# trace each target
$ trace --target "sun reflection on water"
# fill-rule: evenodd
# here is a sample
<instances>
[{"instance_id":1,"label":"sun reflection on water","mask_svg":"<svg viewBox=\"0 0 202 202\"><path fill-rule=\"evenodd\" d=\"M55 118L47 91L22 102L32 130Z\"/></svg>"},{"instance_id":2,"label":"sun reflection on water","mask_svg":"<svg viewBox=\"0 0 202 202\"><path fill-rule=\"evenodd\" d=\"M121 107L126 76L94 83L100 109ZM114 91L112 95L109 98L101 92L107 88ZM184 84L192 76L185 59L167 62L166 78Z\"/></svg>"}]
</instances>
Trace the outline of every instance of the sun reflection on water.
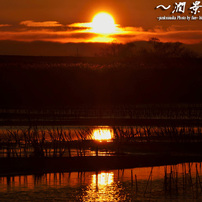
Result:
<instances>
[{"instance_id":1,"label":"sun reflection on water","mask_svg":"<svg viewBox=\"0 0 202 202\"><path fill-rule=\"evenodd\" d=\"M11 201L15 198L24 198L26 197L29 202L36 198L40 201L54 201L56 198L60 201L95 201L99 202L106 201L148 201L149 198L152 201L166 201L173 198L179 201L193 201L193 196L196 201L202 201L202 198L200 188L202 177L202 163L196 163L192 162L181 164L173 165L137 168L105 171L97 172L85 172L57 173L47 173L40 175L0 176L0 201Z\"/></svg>"},{"instance_id":2,"label":"sun reflection on water","mask_svg":"<svg viewBox=\"0 0 202 202\"><path fill-rule=\"evenodd\" d=\"M101 186L104 186L112 184L114 181L114 174L113 172L109 173L102 172L102 173L95 175L97 174L92 175L92 183L93 185L97 185L99 189Z\"/></svg>"},{"instance_id":3,"label":"sun reflection on water","mask_svg":"<svg viewBox=\"0 0 202 202\"><path fill-rule=\"evenodd\" d=\"M94 140L103 141L108 141L112 140L113 136L113 132L111 128L97 128L99 129L94 129L93 134L93 138Z\"/></svg>"},{"instance_id":4,"label":"sun reflection on water","mask_svg":"<svg viewBox=\"0 0 202 202\"><path fill-rule=\"evenodd\" d=\"M100 201L98 202L107 201L116 201L120 198L119 197L117 193L119 193L119 189L118 188L114 183L114 172L100 172L102 173L97 173L92 175L92 181L87 190L86 189L86 194L84 198L83 196L83 201Z\"/></svg>"}]
</instances>

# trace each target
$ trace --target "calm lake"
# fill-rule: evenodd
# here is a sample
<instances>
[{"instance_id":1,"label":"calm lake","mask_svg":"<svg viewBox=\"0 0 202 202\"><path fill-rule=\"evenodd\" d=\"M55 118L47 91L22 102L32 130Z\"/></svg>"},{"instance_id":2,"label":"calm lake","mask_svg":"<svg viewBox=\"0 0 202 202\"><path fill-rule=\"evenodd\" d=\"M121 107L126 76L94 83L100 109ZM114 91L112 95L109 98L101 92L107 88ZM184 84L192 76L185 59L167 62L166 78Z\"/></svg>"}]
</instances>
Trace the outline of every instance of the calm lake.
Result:
<instances>
[{"instance_id":1,"label":"calm lake","mask_svg":"<svg viewBox=\"0 0 202 202\"><path fill-rule=\"evenodd\" d=\"M197 163L187 163L174 165L155 167L147 167L119 170L113 170L94 172L90 172L54 173L50 173L38 175L32 175L12 176L0 177L0 201L7 201L11 200L16 201L100 201L134 201L138 200L151 201L188 201L186 200L202 201L202 195L201 193L202 189L202 163Z\"/></svg>"}]
</instances>

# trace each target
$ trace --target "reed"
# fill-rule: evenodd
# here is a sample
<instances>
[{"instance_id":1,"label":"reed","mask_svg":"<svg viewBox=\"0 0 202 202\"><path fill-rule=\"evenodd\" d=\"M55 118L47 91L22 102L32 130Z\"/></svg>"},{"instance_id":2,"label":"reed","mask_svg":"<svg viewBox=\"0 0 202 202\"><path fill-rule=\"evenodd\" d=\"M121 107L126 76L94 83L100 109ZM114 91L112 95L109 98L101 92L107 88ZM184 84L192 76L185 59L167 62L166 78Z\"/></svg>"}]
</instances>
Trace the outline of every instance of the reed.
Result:
<instances>
[{"instance_id":1,"label":"reed","mask_svg":"<svg viewBox=\"0 0 202 202\"><path fill-rule=\"evenodd\" d=\"M171 151L179 152L198 152L202 142L201 127L156 127L146 126L142 127L134 126L136 127L126 126L114 126L112 129L113 136L112 142L100 142L93 139L93 127L82 127L75 129L61 127L44 129L39 129L39 127L30 127L25 129L7 130L2 131L0 135L0 152L1 157L16 157L16 158L33 156L38 157L59 157L68 156L70 157L75 156L75 151L77 156L84 156L88 155L89 151L95 151L96 156L101 151L109 154L114 152L118 155L130 152L134 153L139 151L144 152L158 152L160 151L164 153ZM190 150L186 150L188 146Z\"/></svg>"}]
</instances>

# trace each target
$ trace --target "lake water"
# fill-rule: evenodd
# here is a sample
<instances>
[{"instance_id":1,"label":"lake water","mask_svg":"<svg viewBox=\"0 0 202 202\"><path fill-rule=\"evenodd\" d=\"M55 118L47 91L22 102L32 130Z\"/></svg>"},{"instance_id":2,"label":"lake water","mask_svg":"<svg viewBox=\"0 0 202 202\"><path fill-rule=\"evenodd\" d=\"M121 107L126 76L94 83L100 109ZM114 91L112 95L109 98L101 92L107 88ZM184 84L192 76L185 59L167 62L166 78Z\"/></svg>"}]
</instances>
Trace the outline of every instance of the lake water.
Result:
<instances>
[{"instance_id":1,"label":"lake water","mask_svg":"<svg viewBox=\"0 0 202 202\"><path fill-rule=\"evenodd\" d=\"M183 164L155 167L148 167L119 170L114 170L94 172L89 172L55 173L50 173L39 175L12 176L0 177L0 201L7 201L11 200L16 201L100 201L150 201L188 201L186 200L195 201L202 201L202 163L185 163Z\"/></svg>"}]
</instances>

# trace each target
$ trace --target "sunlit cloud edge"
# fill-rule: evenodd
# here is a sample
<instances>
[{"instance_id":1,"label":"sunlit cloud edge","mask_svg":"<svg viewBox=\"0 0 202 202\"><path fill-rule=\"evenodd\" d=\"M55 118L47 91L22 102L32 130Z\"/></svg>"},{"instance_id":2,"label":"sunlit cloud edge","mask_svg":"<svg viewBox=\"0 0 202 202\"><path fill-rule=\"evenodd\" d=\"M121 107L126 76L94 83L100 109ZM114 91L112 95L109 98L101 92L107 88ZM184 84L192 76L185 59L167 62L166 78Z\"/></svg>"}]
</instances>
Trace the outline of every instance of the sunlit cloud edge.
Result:
<instances>
[{"instance_id":1,"label":"sunlit cloud edge","mask_svg":"<svg viewBox=\"0 0 202 202\"><path fill-rule=\"evenodd\" d=\"M62 43L75 42L102 42L108 43L114 41L121 43L125 43L133 41L143 40L147 40L152 37L158 37L161 41L166 42L166 41L173 42L178 41L184 43L197 43L202 41L202 30L175 30L172 26L172 29L164 30L160 28L155 28L152 30L145 30L141 27L122 27L118 24L116 24L116 32L108 34L104 34L94 33L92 29L92 23L74 23L67 25L63 25L56 21L47 21L41 22L27 21L21 21L20 26L24 26L28 27L28 30L24 30L20 31L15 29L10 31L4 31L6 30L0 32L0 40L5 40L28 41L49 41ZM66 27L65 29L61 31L55 30L56 28L61 26ZM34 30L34 26L39 26L40 30ZM28 24L31 22L35 22L32 24ZM34 24L38 22L40 24ZM26 24L25 22L30 22ZM53 26L56 25L56 27Z\"/></svg>"}]
</instances>

